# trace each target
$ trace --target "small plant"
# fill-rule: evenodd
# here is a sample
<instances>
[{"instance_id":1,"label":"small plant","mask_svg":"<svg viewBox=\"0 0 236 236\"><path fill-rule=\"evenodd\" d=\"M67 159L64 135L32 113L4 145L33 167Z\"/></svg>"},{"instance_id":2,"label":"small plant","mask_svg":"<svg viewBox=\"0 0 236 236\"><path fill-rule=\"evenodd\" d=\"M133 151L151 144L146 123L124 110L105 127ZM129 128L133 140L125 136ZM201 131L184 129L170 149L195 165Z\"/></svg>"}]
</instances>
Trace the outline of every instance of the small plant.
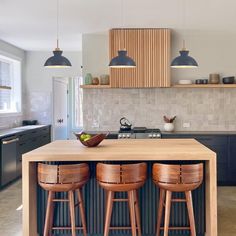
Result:
<instances>
[{"instance_id":1,"label":"small plant","mask_svg":"<svg viewBox=\"0 0 236 236\"><path fill-rule=\"evenodd\" d=\"M171 118L169 118L165 116L163 116L164 121L167 123L173 123L176 118L176 116L175 116Z\"/></svg>"}]
</instances>

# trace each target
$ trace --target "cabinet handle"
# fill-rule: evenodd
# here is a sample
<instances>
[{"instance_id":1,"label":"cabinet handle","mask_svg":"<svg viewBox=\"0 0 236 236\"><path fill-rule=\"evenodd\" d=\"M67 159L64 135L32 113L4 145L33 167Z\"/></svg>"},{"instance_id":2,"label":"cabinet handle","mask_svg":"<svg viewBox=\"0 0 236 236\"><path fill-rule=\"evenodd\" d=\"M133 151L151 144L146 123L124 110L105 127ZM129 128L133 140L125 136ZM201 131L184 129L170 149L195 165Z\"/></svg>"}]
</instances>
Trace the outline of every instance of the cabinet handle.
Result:
<instances>
[{"instance_id":1,"label":"cabinet handle","mask_svg":"<svg viewBox=\"0 0 236 236\"><path fill-rule=\"evenodd\" d=\"M8 140L6 141L2 141L2 145L3 143L4 145L13 143L19 141L19 138L15 138L15 139Z\"/></svg>"}]
</instances>

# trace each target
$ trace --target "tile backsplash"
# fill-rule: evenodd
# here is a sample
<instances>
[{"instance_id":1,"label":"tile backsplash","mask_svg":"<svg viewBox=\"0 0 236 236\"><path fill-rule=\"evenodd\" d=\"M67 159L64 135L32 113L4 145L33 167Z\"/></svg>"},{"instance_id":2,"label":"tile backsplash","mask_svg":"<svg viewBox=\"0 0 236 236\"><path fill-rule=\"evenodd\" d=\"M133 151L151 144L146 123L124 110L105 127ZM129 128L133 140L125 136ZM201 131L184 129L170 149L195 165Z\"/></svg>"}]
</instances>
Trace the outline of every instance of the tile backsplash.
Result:
<instances>
[{"instance_id":1,"label":"tile backsplash","mask_svg":"<svg viewBox=\"0 0 236 236\"><path fill-rule=\"evenodd\" d=\"M23 113L25 114L25 118L35 120L33 119L38 120L39 124L51 124L52 122L52 108L53 110L52 101L52 96L51 92L45 92L47 91L42 92L36 91L32 91L34 92L28 92L26 96L27 97L26 102L27 100L26 104L27 110Z\"/></svg>"},{"instance_id":2,"label":"tile backsplash","mask_svg":"<svg viewBox=\"0 0 236 236\"><path fill-rule=\"evenodd\" d=\"M124 116L129 119L134 126L142 126L163 129L163 115L172 116L177 115L175 126L175 131L236 131L236 94L235 89L226 88L219 88L215 89L207 88L203 89L179 88L157 88L153 89L89 89L83 90L83 106L84 130L119 130L119 119ZM184 129L184 123L189 123L190 127Z\"/></svg>"}]
</instances>

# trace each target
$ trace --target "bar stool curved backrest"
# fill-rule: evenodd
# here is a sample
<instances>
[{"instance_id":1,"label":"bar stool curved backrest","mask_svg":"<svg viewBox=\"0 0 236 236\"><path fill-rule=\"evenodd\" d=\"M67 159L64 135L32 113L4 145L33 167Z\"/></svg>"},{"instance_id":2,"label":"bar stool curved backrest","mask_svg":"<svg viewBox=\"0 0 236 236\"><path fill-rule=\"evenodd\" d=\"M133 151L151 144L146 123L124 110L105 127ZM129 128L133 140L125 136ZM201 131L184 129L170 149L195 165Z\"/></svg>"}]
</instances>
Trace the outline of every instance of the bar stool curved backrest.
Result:
<instances>
[{"instance_id":1,"label":"bar stool curved backrest","mask_svg":"<svg viewBox=\"0 0 236 236\"><path fill-rule=\"evenodd\" d=\"M110 191L114 185L115 189L114 191L125 191L124 189L125 185L128 191L129 186L132 186L131 189L135 189L138 188L144 184L146 180L147 172L147 167L146 163L130 164L115 165L109 164L98 163L97 166L97 172L96 170L97 176L97 181L105 188L109 188ZM119 185L124 187L119 190Z\"/></svg>"},{"instance_id":2,"label":"bar stool curved backrest","mask_svg":"<svg viewBox=\"0 0 236 236\"><path fill-rule=\"evenodd\" d=\"M200 186L203 180L203 165L202 163L189 165L175 165L161 164L157 163L153 165L153 181L158 185L163 188L167 190L176 191L174 192L193 190Z\"/></svg>"},{"instance_id":3,"label":"bar stool curved backrest","mask_svg":"<svg viewBox=\"0 0 236 236\"><path fill-rule=\"evenodd\" d=\"M51 165L39 163L38 166L38 182L40 186L44 189L48 191L47 209L46 212L44 231L44 236L52 235L52 230L56 230L71 229L71 235L76 236L76 229L82 229L85 236L87 235L87 231L85 213L83 202L81 189L89 179L89 167L86 163L67 165ZM53 216L54 206L55 202L68 202L70 211L71 227L53 227ZM74 193L75 189L77 191L78 203L80 210L81 219L82 223L82 227L76 227L75 222L75 206ZM68 192L68 199L55 199L55 192Z\"/></svg>"},{"instance_id":4,"label":"bar stool curved backrest","mask_svg":"<svg viewBox=\"0 0 236 236\"><path fill-rule=\"evenodd\" d=\"M97 165L97 169L98 173L97 177L101 182L112 183L134 183L141 182L146 180L146 174L147 168L146 163L130 164L115 165L109 164L98 163Z\"/></svg>"},{"instance_id":5,"label":"bar stool curved backrest","mask_svg":"<svg viewBox=\"0 0 236 236\"><path fill-rule=\"evenodd\" d=\"M51 188L50 184L54 184L56 186L55 184L61 185L62 183L66 188L66 184L68 184L77 188L87 182L89 178L89 166L85 163L69 165L51 165L39 163L38 166L38 181L42 188L48 189L48 187Z\"/></svg>"}]
</instances>

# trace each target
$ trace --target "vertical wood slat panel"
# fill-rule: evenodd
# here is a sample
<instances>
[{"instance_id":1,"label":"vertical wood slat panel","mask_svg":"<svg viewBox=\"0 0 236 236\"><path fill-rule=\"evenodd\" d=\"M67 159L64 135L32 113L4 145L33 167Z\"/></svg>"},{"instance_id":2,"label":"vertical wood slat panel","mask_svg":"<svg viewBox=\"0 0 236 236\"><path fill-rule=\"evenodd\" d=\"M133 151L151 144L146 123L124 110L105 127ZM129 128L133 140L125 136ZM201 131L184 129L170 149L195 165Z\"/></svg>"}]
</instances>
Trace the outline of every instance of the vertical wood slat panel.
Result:
<instances>
[{"instance_id":1,"label":"vertical wood slat panel","mask_svg":"<svg viewBox=\"0 0 236 236\"><path fill-rule=\"evenodd\" d=\"M137 65L137 68L127 69L110 69L111 81L111 87L124 88L128 88L155 87L170 87L170 29L111 29L110 32L110 59L117 55L117 51L125 47L128 52L128 56L132 57L135 61Z\"/></svg>"}]
</instances>

